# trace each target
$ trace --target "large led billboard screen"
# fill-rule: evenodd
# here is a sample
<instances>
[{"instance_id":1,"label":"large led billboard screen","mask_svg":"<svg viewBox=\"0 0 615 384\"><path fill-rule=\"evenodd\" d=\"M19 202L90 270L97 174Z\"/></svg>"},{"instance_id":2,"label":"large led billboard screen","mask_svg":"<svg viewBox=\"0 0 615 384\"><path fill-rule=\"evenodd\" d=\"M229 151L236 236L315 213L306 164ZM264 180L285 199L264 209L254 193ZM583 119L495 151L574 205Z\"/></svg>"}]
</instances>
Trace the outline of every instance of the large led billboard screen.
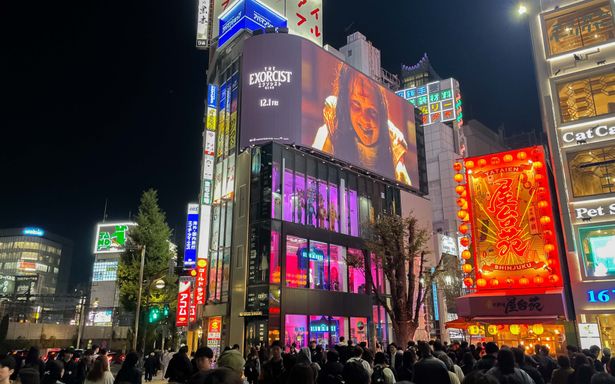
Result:
<instances>
[{"instance_id":1,"label":"large led billboard screen","mask_svg":"<svg viewBox=\"0 0 615 384\"><path fill-rule=\"evenodd\" d=\"M273 140L315 149L369 171L404 184L419 188L419 178L414 106L326 51L306 40L287 34L265 34L246 39L242 67L242 126L240 134L240 146L244 148L251 145Z\"/></svg>"},{"instance_id":2,"label":"large led billboard screen","mask_svg":"<svg viewBox=\"0 0 615 384\"><path fill-rule=\"evenodd\" d=\"M121 253L125 251L129 227L137 225L134 223L102 223L97 225L95 246L93 253Z\"/></svg>"}]
</instances>

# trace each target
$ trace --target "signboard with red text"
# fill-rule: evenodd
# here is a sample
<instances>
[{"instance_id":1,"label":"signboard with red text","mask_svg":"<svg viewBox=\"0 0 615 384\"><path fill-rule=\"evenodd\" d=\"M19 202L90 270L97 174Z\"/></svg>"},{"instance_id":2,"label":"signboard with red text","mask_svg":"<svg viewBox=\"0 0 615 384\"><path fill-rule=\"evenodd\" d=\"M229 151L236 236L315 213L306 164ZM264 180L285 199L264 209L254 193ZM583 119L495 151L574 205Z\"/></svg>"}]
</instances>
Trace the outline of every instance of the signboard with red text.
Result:
<instances>
[{"instance_id":1,"label":"signboard with red text","mask_svg":"<svg viewBox=\"0 0 615 384\"><path fill-rule=\"evenodd\" d=\"M195 297L195 304L205 304L206 290L205 290L207 279L207 259L198 259L197 262L196 272Z\"/></svg>"},{"instance_id":2,"label":"signboard with red text","mask_svg":"<svg viewBox=\"0 0 615 384\"><path fill-rule=\"evenodd\" d=\"M551 193L548 177L544 151L540 146L465 159L467 190L467 202L462 195L458 204L467 206L472 235L471 239L477 290L521 288L561 287L562 283L557 242L555 235Z\"/></svg>"}]
</instances>

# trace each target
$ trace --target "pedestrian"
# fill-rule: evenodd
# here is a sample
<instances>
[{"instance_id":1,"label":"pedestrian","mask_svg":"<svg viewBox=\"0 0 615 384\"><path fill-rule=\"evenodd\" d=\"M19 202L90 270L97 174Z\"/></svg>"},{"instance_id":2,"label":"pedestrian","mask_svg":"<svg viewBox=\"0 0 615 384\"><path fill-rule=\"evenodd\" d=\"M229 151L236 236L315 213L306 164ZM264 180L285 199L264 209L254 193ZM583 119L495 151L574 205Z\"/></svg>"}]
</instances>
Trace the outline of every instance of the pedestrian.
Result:
<instances>
[{"instance_id":1,"label":"pedestrian","mask_svg":"<svg viewBox=\"0 0 615 384\"><path fill-rule=\"evenodd\" d=\"M287 378L287 384L316 384L316 380L318 374L313 365L309 365L304 363L300 363L294 365L292 369L291 369Z\"/></svg>"},{"instance_id":2,"label":"pedestrian","mask_svg":"<svg viewBox=\"0 0 615 384\"><path fill-rule=\"evenodd\" d=\"M363 364L358 361L354 360L353 361L349 360L344 366L342 373L343 378L345 384L370 384L370 376L364 367Z\"/></svg>"},{"instance_id":3,"label":"pedestrian","mask_svg":"<svg viewBox=\"0 0 615 384\"><path fill-rule=\"evenodd\" d=\"M117 374L115 380L114 384L142 384L142 373L137 367L139 357L136 352L129 352L126 356L121 368ZM99 358L104 355L100 354Z\"/></svg>"},{"instance_id":4,"label":"pedestrian","mask_svg":"<svg viewBox=\"0 0 615 384\"><path fill-rule=\"evenodd\" d=\"M241 377L234 371L230 369L226 368L219 368L217 369L213 369L206 372L200 372L191 378L191 383L194 379L194 384L243 384Z\"/></svg>"},{"instance_id":5,"label":"pedestrian","mask_svg":"<svg viewBox=\"0 0 615 384\"><path fill-rule=\"evenodd\" d=\"M244 374L247 379L249 384L256 384L260 375L261 369L258 353L257 349L255 347L251 347L250 352L247 357L246 362L244 369Z\"/></svg>"},{"instance_id":6,"label":"pedestrian","mask_svg":"<svg viewBox=\"0 0 615 384\"><path fill-rule=\"evenodd\" d=\"M79 384L78 369L77 363L75 359L75 352L74 348L70 347L64 351L63 355L62 360L64 364L64 373L62 377L62 382L66 384Z\"/></svg>"},{"instance_id":7,"label":"pedestrian","mask_svg":"<svg viewBox=\"0 0 615 384\"><path fill-rule=\"evenodd\" d=\"M165 378L168 378L170 383L187 383L188 379L192 376L192 365L187 355L188 349L185 345L178 350L177 354L174 354L170 361L165 374Z\"/></svg>"},{"instance_id":8,"label":"pedestrian","mask_svg":"<svg viewBox=\"0 0 615 384\"><path fill-rule=\"evenodd\" d=\"M0 356L0 384L11 384L11 377L15 372L16 364L16 360L12 357L4 354Z\"/></svg>"},{"instance_id":9,"label":"pedestrian","mask_svg":"<svg viewBox=\"0 0 615 384\"><path fill-rule=\"evenodd\" d=\"M377 352L374 357L374 365L373 372L371 376L371 384L395 384L396 380L393 371L389 367L387 363L385 354L382 352ZM395 358L396 351L391 355Z\"/></svg>"},{"instance_id":10,"label":"pedestrian","mask_svg":"<svg viewBox=\"0 0 615 384\"><path fill-rule=\"evenodd\" d=\"M450 384L450 380L447 368L443 362L433 356L429 344L421 340L418 344L419 355L420 359L414 366L413 373L413 382L416 384Z\"/></svg>"},{"instance_id":11,"label":"pedestrian","mask_svg":"<svg viewBox=\"0 0 615 384\"><path fill-rule=\"evenodd\" d=\"M410 348L403 352L402 359L402 366L397 368L395 373L397 381L411 381L413 374L413 367L416 361L416 354L413 348Z\"/></svg>"},{"instance_id":12,"label":"pedestrian","mask_svg":"<svg viewBox=\"0 0 615 384\"><path fill-rule=\"evenodd\" d=\"M461 367L464 374L465 375L467 375L472 372L476 363L476 361L470 351L468 351L463 353L461 361Z\"/></svg>"},{"instance_id":13,"label":"pedestrian","mask_svg":"<svg viewBox=\"0 0 615 384\"><path fill-rule=\"evenodd\" d=\"M515 358L516 363L520 369L524 371L531 377L535 384L543 384L545 383L544 379L539 371L534 367L527 363L527 358L525 355L525 351L521 348L512 348Z\"/></svg>"},{"instance_id":14,"label":"pedestrian","mask_svg":"<svg viewBox=\"0 0 615 384\"><path fill-rule=\"evenodd\" d=\"M170 361L172 358L174 353L172 349L170 348L164 352L161 357L161 364L162 376L165 377L166 371Z\"/></svg>"},{"instance_id":15,"label":"pedestrian","mask_svg":"<svg viewBox=\"0 0 615 384\"><path fill-rule=\"evenodd\" d=\"M449 378L451 384L461 384L461 381L454 371L454 365L452 361L446 354L446 353L441 350L438 350L433 353L436 358L442 361L445 365L448 372Z\"/></svg>"},{"instance_id":16,"label":"pedestrian","mask_svg":"<svg viewBox=\"0 0 615 384\"><path fill-rule=\"evenodd\" d=\"M487 374L492 375L501 382L506 383L513 382L519 384L534 384L534 382L526 372L520 369L515 367L515 359L513 351L507 348L503 348L498 351L496 365L487 371Z\"/></svg>"},{"instance_id":17,"label":"pedestrian","mask_svg":"<svg viewBox=\"0 0 615 384\"><path fill-rule=\"evenodd\" d=\"M60 360L51 360L46 363L45 369L45 373L41 382L43 384L65 384L61 380L64 374L64 363Z\"/></svg>"},{"instance_id":18,"label":"pedestrian","mask_svg":"<svg viewBox=\"0 0 615 384\"><path fill-rule=\"evenodd\" d=\"M151 352L149 356L145 359L144 365L145 377L145 381L147 382L151 382L156 371L157 370L158 360L153 352Z\"/></svg>"},{"instance_id":19,"label":"pedestrian","mask_svg":"<svg viewBox=\"0 0 615 384\"><path fill-rule=\"evenodd\" d=\"M110 371L109 362L108 358L105 356L99 356L93 363L91 368L87 374L84 384L114 384L115 379Z\"/></svg>"},{"instance_id":20,"label":"pedestrian","mask_svg":"<svg viewBox=\"0 0 615 384\"><path fill-rule=\"evenodd\" d=\"M202 347L196 350L194 355L194 359L196 367L196 371L195 374L201 372L206 372L210 370L214 355L213 350L208 347Z\"/></svg>"},{"instance_id":21,"label":"pedestrian","mask_svg":"<svg viewBox=\"0 0 615 384\"><path fill-rule=\"evenodd\" d=\"M495 366L496 362L497 355L499 351L497 344L493 342L487 342L484 348L485 353L475 365L475 369L480 370L488 370Z\"/></svg>"},{"instance_id":22,"label":"pedestrian","mask_svg":"<svg viewBox=\"0 0 615 384\"><path fill-rule=\"evenodd\" d=\"M615 384L615 377L612 376L605 372L601 372L594 374L591 379L591 384Z\"/></svg>"},{"instance_id":23,"label":"pedestrian","mask_svg":"<svg viewBox=\"0 0 615 384\"><path fill-rule=\"evenodd\" d=\"M593 365L587 364L582 364L575 368L574 374L569 376L568 384L591 384L591 379L595 372Z\"/></svg>"},{"instance_id":24,"label":"pedestrian","mask_svg":"<svg viewBox=\"0 0 615 384\"><path fill-rule=\"evenodd\" d=\"M355 346L352 350L352 354L353 356L348 359L347 363L351 362L355 362L359 363L363 366L367 373L370 378L373 372L372 368L368 361L367 361L362 358L363 354L363 349L359 346Z\"/></svg>"},{"instance_id":25,"label":"pedestrian","mask_svg":"<svg viewBox=\"0 0 615 384\"><path fill-rule=\"evenodd\" d=\"M570 376L574 374L574 370L571 366L570 358L566 355L560 355L557 360L559 368L553 371L551 380L551 384L567 384Z\"/></svg>"},{"instance_id":26,"label":"pedestrian","mask_svg":"<svg viewBox=\"0 0 615 384\"><path fill-rule=\"evenodd\" d=\"M259 379L259 383L274 384L283 384L282 379L285 369L283 364L282 353L282 349L281 345L279 341L274 341L270 348L270 356L269 360L264 363L262 367L261 372Z\"/></svg>"},{"instance_id":27,"label":"pedestrian","mask_svg":"<svg viewBox=\"0 0 615 384\"><path fill-rule=\"evenodd\" d=\"M323 367L318 377L318 384L338 384L344 380L342 374L344 366L339 361L339 353L334 349L330 349L326 355L326 362Z\"/></svg>"},{"instance_id":28,"label":"pedestrian","mask_svg":"<svg viewBox=\"0 0 615 384\"><path fill-rule=\"evenodd\" d=\"M41 360L39 351L36 347L31 347L24 361L24 364L19 371L19 381L23 384L39 384L44 374L45 370L45 363Z\"/></svg>"}]
</instances>

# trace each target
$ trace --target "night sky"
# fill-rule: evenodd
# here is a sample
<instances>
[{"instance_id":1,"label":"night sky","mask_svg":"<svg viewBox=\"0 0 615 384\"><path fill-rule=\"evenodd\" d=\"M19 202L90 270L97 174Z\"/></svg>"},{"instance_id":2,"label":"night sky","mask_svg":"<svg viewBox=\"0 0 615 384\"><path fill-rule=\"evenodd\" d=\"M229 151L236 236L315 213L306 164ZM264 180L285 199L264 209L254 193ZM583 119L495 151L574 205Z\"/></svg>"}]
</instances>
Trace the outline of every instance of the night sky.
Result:
<instances>
[{"instance_id":1,"label":"night sky","mask_svg":"<svg viewBox=\"0 0 615 384\"><path fill-rule=\"evenodd\" d=\"M199 185L201 138L207 53L194 49L196 1L127 1L111 0L33 3L19 0L10 0L2 6L3 27L2 93L0 151L2 181L0 185L0 228L38 226L75 241L72 283L87 281L90 273L91 252L95 223L102 219L105 199L109 199L108 220L124 219L136 212L141 191L151 187L156 188L177 242L183 238L186 203L196 201ZM477 118L493 129L504 124L508 133L541 129L528 25L515 15L515 1L503 0L324 0L324 41L337 48L344 44L347 32L360 31L382 51L382 65L391 72L398 73L401 64L415 64L426 51L433 66L442 77L453 76L459 80L464 101L464 119Z\"/></svg>"}]
</instances>

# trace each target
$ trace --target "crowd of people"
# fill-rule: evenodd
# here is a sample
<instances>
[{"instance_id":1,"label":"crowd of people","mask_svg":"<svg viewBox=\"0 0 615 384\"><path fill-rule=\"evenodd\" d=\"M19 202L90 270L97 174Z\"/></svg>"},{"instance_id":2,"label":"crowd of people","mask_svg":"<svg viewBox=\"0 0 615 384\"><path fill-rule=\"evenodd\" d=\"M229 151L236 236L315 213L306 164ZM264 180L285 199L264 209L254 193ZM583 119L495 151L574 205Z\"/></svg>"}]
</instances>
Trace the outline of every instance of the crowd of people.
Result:
<instances>
[{"instance_id":1,"label":"crowd of people","mask_svg":"<svg viewBox=\"0 0 615 384\"><path fill-rule=\"evenodd\" d=\"M609 349L596 346L582 350L569 345L566 353L553 358L547 346L535 345L531 354L521 347L498 346L494 341L472 345L465 342L443 343L436 341L415 343L411 341L403 348L391 343L384 349L378 345L372 351L364 342L356 345L340 336L340 342L327 350L313 341L306 347L299 348L294 344L286 348L278 341L267 347L252 347L244 358L238 345L228 347L215 359L213 350L204 346L189 356L187 347L181 347L177 353L168 351L160 355L150 354L141 359L136 352L128 353L115 377L111 372L105 350L96 348L85 351L83 356L76 356L75 351L69 348L44 363L37 348L31 348L23 360L7 355L0 355L0 384L142 384L143 380L151 382L159 370L170 384L387 384L400 383L435 384L615 384L615 359Z\"/></svg>"}]
</instances>

